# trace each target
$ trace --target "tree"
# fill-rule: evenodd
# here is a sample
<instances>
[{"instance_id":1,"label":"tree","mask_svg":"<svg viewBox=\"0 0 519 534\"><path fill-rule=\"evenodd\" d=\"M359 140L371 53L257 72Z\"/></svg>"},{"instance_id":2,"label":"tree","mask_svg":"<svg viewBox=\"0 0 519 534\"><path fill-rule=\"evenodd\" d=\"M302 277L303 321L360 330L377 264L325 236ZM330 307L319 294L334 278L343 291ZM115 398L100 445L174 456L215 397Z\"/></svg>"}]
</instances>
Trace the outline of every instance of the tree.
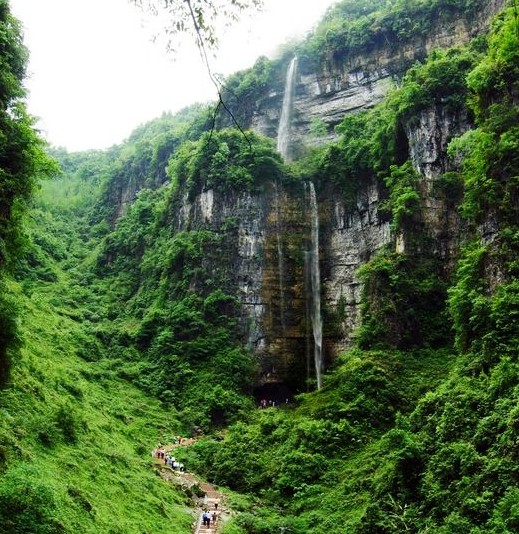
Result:
<instances>
[{"instance_id":1,"label":"tree","mask_svg":"<svg viewBox=\"0 0 519 534\"><path fill-rule=\"evenodd\" d=\"M17 240L17 222L25 203L30 197L38 177L49 174L57 170L51 159L45 155L45 143L37 134L33 127L34 119L27 114L23 100L25 93L22 83L24 77L27 58L27 52L22 43L19 22L11 16L7 0L0 0L0 152L0 269L7 262Z\"/></svg>"},{"instance_id":2,"label":"tree","mask_svg":"<svg viewBox=\"0 0 519 534\"><path fill-rule=\"evenodd\" d=\"M4 382L7 375L7 350L16 337L15 307L5 287L5 273L17 253L21 240L20 236L21 218L39 177L50 174L58 169L45 152L45 144L34 129L34 119L27 114L23 100L25 93L22 83L24 77L27 58L27 51L23 45L18 21L12 17L7 0L0 0L0 385Z\"/></svg>"}]
</instances>

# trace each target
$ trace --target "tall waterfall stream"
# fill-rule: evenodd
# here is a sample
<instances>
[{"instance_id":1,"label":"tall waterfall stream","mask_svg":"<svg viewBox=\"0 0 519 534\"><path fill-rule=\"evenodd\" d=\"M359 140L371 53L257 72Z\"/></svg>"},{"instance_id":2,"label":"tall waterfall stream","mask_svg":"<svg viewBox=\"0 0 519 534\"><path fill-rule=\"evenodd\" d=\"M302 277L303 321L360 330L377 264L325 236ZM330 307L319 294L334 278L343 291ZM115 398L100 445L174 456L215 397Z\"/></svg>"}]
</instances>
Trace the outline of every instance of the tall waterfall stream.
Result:
<instances>
[{"instance_id":1,"label":"tall waterfall stream","mask_svg":"<svg viewBox=\"0 0 519 534\"><path fill-rule=\"evenodd\" d=\"M277 150L282 156L284 160L289 160L289 152L290 130L292 116L293 98L297 68L297 57L294 57L291 62L288 69L285 84L285 90L283 99L282 108L278 129L277 142Z\"/></svg>"},{"instance_id":2,"label":"tall waterfall stream","mask_svg":"<svg viewBox=\"0 0 519 534\"><path fill-rule=\"evenodd\" d=\"M309 181L309 199L311 223L310 247L306 254L310 291L307 309L311 319L314 344L314 361L317 385L318 390L322 387L323 356L322 345L322 323L320 290L319 245L319 225L317 204L314 184ZM290 161L290 134L293 106L293 99L297 67L297 57L294 57L291 62L287 71L284 94L278 129L277 144L277 149L285 161ZM278 245L278 266L281 272L283 267L282 249L280 235L280 219L279 192L276 184L275 194L276 198ZM281 297L281 311L282 323L284 323L284 290L283 273L279 272L279 278Z\"/></svg>"},{"instance_id":3,"label":"tall waterfall stream","mask_svg":"<svg viewBox=\"0 0 519 534\"><path fill-rule=\"evenodd\" d=\"M322 353L322 332L321 299L320 292L321 288L320 281L319 252L319 226L318 213L315 189L313 183L309 181L310 215L311 213L311 237L309 255L309 266L308 264L311 293L311 318L314 341L314 360L317 384L317 388L320 389L322 385L322 372L323 368Z\"/></svg>"}]
</instances>

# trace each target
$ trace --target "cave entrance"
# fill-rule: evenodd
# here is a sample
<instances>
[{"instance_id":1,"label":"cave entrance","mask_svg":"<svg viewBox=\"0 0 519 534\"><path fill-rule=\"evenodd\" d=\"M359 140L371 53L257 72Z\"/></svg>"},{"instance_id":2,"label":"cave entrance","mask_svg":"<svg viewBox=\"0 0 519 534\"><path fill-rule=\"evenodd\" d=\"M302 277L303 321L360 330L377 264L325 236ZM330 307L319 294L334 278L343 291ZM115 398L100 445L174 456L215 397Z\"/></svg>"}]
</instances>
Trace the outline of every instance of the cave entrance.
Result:
<instances>
[{"instance_id":1,"label":"cave entrance","mask_svg":"<svg viewBox=\"0 0 519 534\"><path fill-rule=\"evenodd\" d=\"M293 392L291 390L283 381L277 378L264 378L254 389L253 393L257 404L260 407L279 406L288 404L293 402L294 398Z\"/></svg>"}]
</instances>

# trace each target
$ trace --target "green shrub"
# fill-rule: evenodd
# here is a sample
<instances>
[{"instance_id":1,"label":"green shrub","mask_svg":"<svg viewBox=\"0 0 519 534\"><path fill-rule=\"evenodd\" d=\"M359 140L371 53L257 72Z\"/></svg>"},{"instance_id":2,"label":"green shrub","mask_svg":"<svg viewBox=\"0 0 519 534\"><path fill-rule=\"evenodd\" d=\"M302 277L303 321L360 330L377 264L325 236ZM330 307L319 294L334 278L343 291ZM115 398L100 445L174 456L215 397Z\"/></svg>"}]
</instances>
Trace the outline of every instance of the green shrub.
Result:
<instances>
[{"instance_id":1,"label":"green shrub","mask_svg":"<svg viewBox=\"0 0 519 534\"><path fill-rule=\"evenodd\" d=\"M5 534L58 534L65 531L59 520L59 500L53 487L41 479L45 478L34 468L22 464L5 472L0 481L0 533Z\"/></svg>"}]
</instances>

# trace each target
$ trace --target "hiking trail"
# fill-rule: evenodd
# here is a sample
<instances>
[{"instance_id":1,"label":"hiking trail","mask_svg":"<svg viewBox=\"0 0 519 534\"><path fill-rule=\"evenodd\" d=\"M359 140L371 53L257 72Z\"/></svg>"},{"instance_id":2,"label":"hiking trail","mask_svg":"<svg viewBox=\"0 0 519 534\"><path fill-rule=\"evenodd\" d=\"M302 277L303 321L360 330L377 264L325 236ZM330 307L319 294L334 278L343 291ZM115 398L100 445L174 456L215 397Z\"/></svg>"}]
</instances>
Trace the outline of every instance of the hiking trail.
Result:
<instances>
[{"instance_id":1,"label":"hiking trail","mask_svg":"<svg viewBox=\"0 0 519 534\"><path fill-rule=\"evenodd\" d=\"M211 484L202 480L192 473L174 468L164 461L164 456L171 455L176 448L188 446L197 441L192 438L184 438L178 443L157 447L152 452L152 456L154 460L153 466L159 473L162 478L172 483L179 485L188 490L197 487L203 492L203 497L197 497L193 491L193 499L195 504L192 511L194 517L193 528L192 530L194 534L216 534L222 530L223 523L228 520L230 516L230 512L225 503L224 495ZM209 524L203 520L203 516L206 511L210 514Z\"/></svg>"}]
</instances>

